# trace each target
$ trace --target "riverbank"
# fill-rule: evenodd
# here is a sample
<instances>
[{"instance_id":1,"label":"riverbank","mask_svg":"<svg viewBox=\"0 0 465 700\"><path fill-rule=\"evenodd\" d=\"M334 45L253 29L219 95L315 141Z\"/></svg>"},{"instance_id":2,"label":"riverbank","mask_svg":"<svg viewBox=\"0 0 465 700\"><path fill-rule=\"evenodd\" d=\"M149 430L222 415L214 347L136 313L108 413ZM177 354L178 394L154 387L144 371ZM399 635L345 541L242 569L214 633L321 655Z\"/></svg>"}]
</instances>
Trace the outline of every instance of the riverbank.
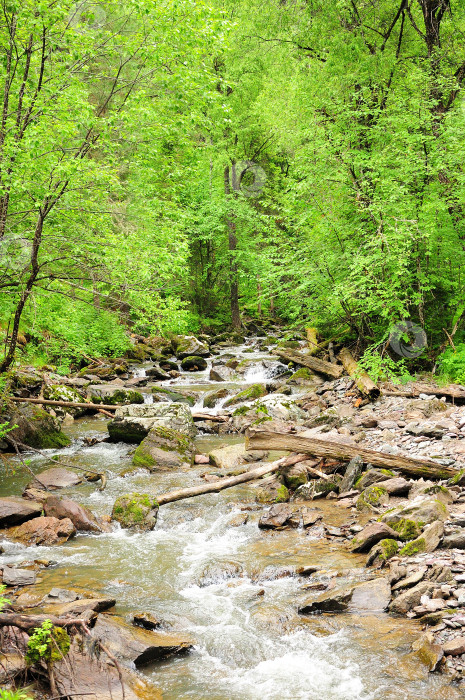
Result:
<instances>
[{"instance_id":1,"label":"riverbank","mask_svg":"<svg viewBox=\"0 0 465 700\"><path fill-rule=\"evenodd\" d=\"M465 568L460 548L462 485L428 484L408 479L390 494L396 474L376 473L364 464L362 478L372 483L355 483L341 499L336 477L331 476L335 487L317 495L314 487L325 481L311 471L347 474L347 463L309 459L300 463L301 490L296 489L295 473L160 507L154 530L132 531L107 522L117 498L131 492L145 493L154 498L169 490L208 482L280 457L280 453L246 451L243 430L256 421L265 428L319 436L397 454L431 458L460 469L463 463L462 438L465 410L435 396L381 398L374 403L363 403L349 376L329 382L313 373L291 371L270 353L274 346L254 337L242 345L225 345L205 357L206 367L202 371L168 370L179 374L151 383L149 371L161 369L159 361L147 360L104 384L106 397L136 379L145 406L171 403L165 398L178 399L194 413L211 413L211 417L198 421L192 451L203 464L141 468L133 463L136 444L108 441L107 416L64 418L60 426L71 442L66 448L46 450L46 457L29 453L30 467L37 475L50 467L50 458L81 476L87 471L107 474L106 489L99 491L100 482L85 481L54 492L87 506L111 528L109 532L76 535L59 544L24 547L4 531L2 570L36 571L36 582L6 589L16 610L30 614L58 610L59 605L81 606L77 598L106 600L107 609L97 613L97 632L110 623L137 637L142 623L156 630L148 633L178 637L156 641L166 649L131 658L121 641L116 653L123 666L133 666L168 698L253 698L259 693L268 698L398 698L461 698L461 655L446 653L431 669L433 656L461 633L461 573ZM439 516L427 524L423 513L417 520L420 538L429 525L444 524L434 553L393 554L387 562L380 555L367 566L372 548L384 540L394 540L400 550L417 537L383 537L352 552L364 527L385 518L387 512L419 501L440 501ZM2 496L20 496L31 477L19 469L2 479ZM405 590L412 597L405 612L391 609ZM369 488L379 501L356 506ZM291 502L271 503L282 498L284 486ZM204 399L221 390L209 408ZM444 550L442 546L447 540L457 546ZM139 696L156 691L135 689ZM217 421L220 414L229 414L227 421ZM53 588L63 600L53 601ZM179 358L171 356L165 360L179 364ZM89 387L100 386L83 376ZM148 404L157 395L166 399Z\"/></svg>"}]
</instances>

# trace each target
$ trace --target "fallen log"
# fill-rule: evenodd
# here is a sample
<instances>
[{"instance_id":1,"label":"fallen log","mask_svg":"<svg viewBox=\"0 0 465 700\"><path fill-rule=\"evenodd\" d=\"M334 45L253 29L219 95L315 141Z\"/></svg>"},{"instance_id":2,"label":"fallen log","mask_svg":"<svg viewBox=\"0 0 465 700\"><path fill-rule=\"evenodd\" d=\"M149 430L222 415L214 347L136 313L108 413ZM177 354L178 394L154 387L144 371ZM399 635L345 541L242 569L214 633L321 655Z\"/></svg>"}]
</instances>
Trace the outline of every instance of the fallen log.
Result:
<instances>
[{"instance_id":1,"label":"fallen log","mask_svg":"<svg viewBox=\"0 0 465 700\"><path fill-rule=\"evenodd\" d=\"M427 394L433 396L443 396L459 403L465 402L465 390L461 389L457 386L451 386L451 385L443 387L432 386L425 384L416 384L415 387L409 390L399 391L394 390L382 389L382 394L386 396L395 396L411 398L417 398L421 394Z\"/></svg>"},{"instance_id":2,"label":"fallen log","mask_svg":"<svg viewBox=\"0 0 465 700\"><path fill-rule=\"evenodd\" d=\"M231 477L226 477L214 482L199 486L175 490L164 494L157 498L158 506L208 493L215 493L239 484L259 478L267 474L278 471L281 467L290 466L299 462L308 459L307 454L298 454L282 458L274 462L265 464L259 468Z\"/></svg>"},{"instance_id":3,"label":"fallen log","mask_svg":"<svg viewBox=\"0 0 465 700\"><path fill-rule=\"evenodd\" d=\"M379 397L380 394L380 390L377 385L373 382L369 376L357 363L351 353L347 348L342 348L339 354L339 358L343 365L347 373L355 382L361 393L373 400Z\"/></svg>"},{"instance_id":4,"label":"fallen log","mask_svg":"<svg viewBox=\"0 0 465 700\"><path fill-rule=\"evenodd\" d=\"M315 372L334 378L339 378L345 369L340 365L336 365L311 356L287 349L283 350L277 348L273 350L273 354L287 361L307 367Z\"/></svg>"},{"instance_id":5,"label":"fallen log","mask_svg":"<svg viewBox=\"0 0 465 700\"><path fill-rule=\"evenodd\" d=\"M457 474L456 469L438 464L434 461L387 454L357 445L350 445L340 442L318 438L268 431L256 428L249 428L246 433L246 449L286 450L305 453L315 456L326 457L348 461L359 455L364 462L381 467L395 469L408 476L438 479L447 479Z\"/></svg>"},{"instance_id":6,"label":"fallen log","mask_svg":"<svg viewBox=\"0 0 465 700\"><path fill-rule=\"evenodd\" d=\"M220 414L213 414L197 412L192 414L194 421L198 421L209 420L216 422L227 422L229 419L229 415L224 414L218 415Z\"/></svg>"},{"instance_id":7,"label":"fallen log","mask_svg":"<svg viewBox=\"0 0 465 700\"><path fill-rule=\"evenodd\" d=\"M118 406L116 405L110 405L68 401L52 400L48 400L37 398L31 398L9 397L9 400L16 402L22 402L54 406L78 408L87 408L98 411L102 410L111 410L115 411Z\"/></svg>"},{"instance_id":8,"label":"fallen log","mask_svg":"<svg viewBox=\"0 0 465 700\"><path fill-rule=\"evenodd\" d=\"M86 629L87 621L81 618L60 618L45 614L39 615L26 615L5 612L0 615L0 628L10 626L14 626L26 632L41 627L44 621L49 620L53 625L61 627L78 626Z\"/></svg>"}]
</instances>

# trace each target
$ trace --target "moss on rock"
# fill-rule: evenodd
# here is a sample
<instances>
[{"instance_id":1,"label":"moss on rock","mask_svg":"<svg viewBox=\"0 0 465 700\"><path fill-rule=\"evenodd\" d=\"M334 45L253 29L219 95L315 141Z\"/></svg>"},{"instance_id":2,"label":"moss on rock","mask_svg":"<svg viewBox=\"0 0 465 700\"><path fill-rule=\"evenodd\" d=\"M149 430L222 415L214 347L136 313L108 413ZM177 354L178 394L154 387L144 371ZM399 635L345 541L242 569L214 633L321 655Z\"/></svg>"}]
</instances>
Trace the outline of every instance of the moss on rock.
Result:
<instances>
[{"instance_id":1,"label":"moss on rock","mask_svg":"<svg viewBox=\"0 0 465 700\"><path fill-rule=\"evenodd\" d=\"M356 505L357 510L362 511L370 511L379 506L388 502L389 498L387 490L383 487L374 485L365 489L360 495L357 500Z\"/></svg>"},{"instance_id":2,"label":"moss on rock","mask_svg":"<svg viewBox=\"0 0 465 700\"><path fill-rule=\"evenodd\" d=\"M224 407L228 407L241 402L252 401L262 397L267 394L266 388L264 384L254 384L249 387L235 395L229 399L225 402Z\"/></svg>"},{"instance_id":3,"label":"moss on rock","mask_svg":"<svg viewBox=\"0 0 465 700\"><path fill-rule=\"evenodd\" d=\"M409 541L414 539L418 537L421 533L421 526L418 522L405 518L403 518L396 523L392 523L391 526L399 535L399 538L403 541Z\"/></svg>"},{"instance_id":4,"label":"moss on rock","mask_svg":"<svg viewBox=\"0 0 465 700\"><path fill-rule=\"evenodd\" d=\"M402 556L413 556L426 550L426 542L424 538L420 537L410 542L401 549L399 553Z\"/></svg>"},{"instance_id":5,"label":"moss on rock","mask_svg":"<svg viewBox=\"0 0 465 700\"><path fill-rule=\"evenodd\" d=\"M116 499L112 511L112 519L116 520L124 528L133 528L144 531L152 530L156 523L158 508L158 504L157 500L147 494L133 493L123 495Z\"/></svg>"}]
</instances>

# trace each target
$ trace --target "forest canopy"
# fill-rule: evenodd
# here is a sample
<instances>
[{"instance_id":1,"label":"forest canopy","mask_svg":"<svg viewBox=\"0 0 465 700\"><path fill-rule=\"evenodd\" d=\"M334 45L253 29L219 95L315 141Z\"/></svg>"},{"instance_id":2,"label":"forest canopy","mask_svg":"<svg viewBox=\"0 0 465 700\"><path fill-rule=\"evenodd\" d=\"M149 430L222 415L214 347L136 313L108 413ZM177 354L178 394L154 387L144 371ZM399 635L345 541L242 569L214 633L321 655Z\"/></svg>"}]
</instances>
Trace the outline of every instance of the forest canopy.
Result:
<instances>
[{"instance_id":1,"label":"forest canopy","mask_svg":"<svg viewBox=\"0 0 465 700\"><path fill-rule=\"evenodd\" d=\"M358 342L360 352L382 347L393 325L406 318L426 329L430 362L444 349L448 333L460 343L465 305L464 266L465 56L465 6L457 0L339 0L329 3L318 0L240 0L206 3L187 0L87 1L3 0L0 21L1 60L0 189L0 320L5 340L4 371L12 364L18 337L25 333L35 346L66 365L77 353L120 354L127 345L127 330L147 335L220 330L231 324L239 329L244 319L271 315L289 326L317 325L329 336L345 328Z\"/></svg>"}]
</instances>

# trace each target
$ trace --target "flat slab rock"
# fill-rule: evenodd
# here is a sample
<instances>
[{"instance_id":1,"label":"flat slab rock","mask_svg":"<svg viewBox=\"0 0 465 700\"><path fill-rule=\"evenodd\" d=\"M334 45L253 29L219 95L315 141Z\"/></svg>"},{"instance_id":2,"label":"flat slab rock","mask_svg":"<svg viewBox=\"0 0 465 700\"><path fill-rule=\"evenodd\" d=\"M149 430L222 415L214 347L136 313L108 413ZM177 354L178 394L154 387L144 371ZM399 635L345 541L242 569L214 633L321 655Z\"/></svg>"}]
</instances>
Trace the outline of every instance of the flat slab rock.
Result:
<instances>
[{"instance_id":1,"label":"flat slab rock","mask_svg":"<svg viewBox=\"0 0 465 700\"><path fill-rule=\"evenodd\" d=\"M59 617L69 615L74 615L78 616L88 611L95 612L100 612L105 611L113 607L116 603L116 599L108 597L92 598L86 598L78 599L68 602L55 602L47 595L46 605L42 607L44 612Z\"/></svg>"},{"instance_id":2,"label":"flat slab rock","mask_svg":"<svg viewBox=\"0 0 465 700\"><path fill-rule=\"evenodd\" d=\"M87 695L91 698L101 700L162 700L162 693L147 680L123 667L123 688L117 669L105 661L106 657L103 653L99 660L92 658L87 654L82 654L77 643L74 643L64 661L54 663L54 673L59 693L63 696L77 697L81 695Z\"/></svg>"},{"instance_id":3,"label":"flat slab rock","mask_svg":"<svg viewBox=\"0 0 465 700\"><path fill-rule=\"evenodd\" d=\"M151 631L132 626L119 619L106 616L99 616L92 632L92 636L98 638L111 653L125 664L133 664L137 667L191 649L194 643L192 639L185 635L177 634L168 634L163 632Z\"/></svg>"},{"instance_id":4,"label":"flat slab rock","mask_svg":"<svg viewBox=\"0 0 465 700\"><path fill-rule=\"evenodd\" d=\"M18 497L6 497L0 499L0 527L7 527L20 524L41 515L42 507L40 503L23 499Z\"/></svg>"},{"instance_id":5,"label":"flat slab rock","mask_svg":"<svg viewBox=\"0 0 465 700\"><path fill-rule=\"evenodd\" d=\"M341 612L350 609L357 612L368 611L383 611L387 609L391 598L391 590L389 582L386 578L381 577L372 580L360 583L350 584L324 592L315 597L309 598L303 602L298 611L301 614L307 614L319 612Z\"/></svg>"},{"instance_id":6,"label":"flat slab rock","mask_svg":"<svg viewBox=\"0 0 465 700\"><path fill-rule=\"evenodd\" d=\"M26 569L17 569L5 566L3 567L3 584L10 586L20 586L33 585L36 581L37 576L35 571Z\"/></svg>"},{"instance_id":7,"label":"flat slab rock","mask_svg":"<svg viewBox=\"0 0 465 700\"><path fill-rule=\"evenodd\" d=\"M58 467L48 469L36 475L37 479L33 480L26 488L31 488L40 489L44 488L53 489L60 489L74 486L82 483L82 478L73 471Z\"/></svg>"}]
</instances>

